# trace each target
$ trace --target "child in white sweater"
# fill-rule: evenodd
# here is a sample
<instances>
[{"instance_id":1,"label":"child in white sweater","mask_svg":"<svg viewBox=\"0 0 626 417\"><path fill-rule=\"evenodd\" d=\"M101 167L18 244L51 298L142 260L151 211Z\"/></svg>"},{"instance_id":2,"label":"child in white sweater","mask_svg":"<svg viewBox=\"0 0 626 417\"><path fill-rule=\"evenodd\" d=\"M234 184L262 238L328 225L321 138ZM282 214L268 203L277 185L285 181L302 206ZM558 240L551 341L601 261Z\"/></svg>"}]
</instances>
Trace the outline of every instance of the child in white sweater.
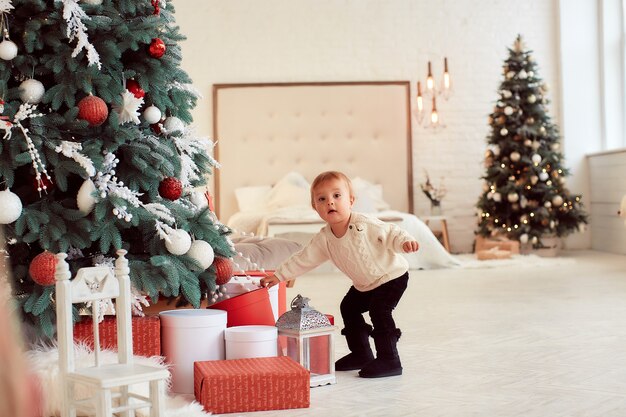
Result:
<instances>
[{"instance_id":1,"label":"child in white sweater","mask_svg":"<svg viewBox=\"0 0 626 417\"><path fill-rule=\"evenodd\" d=\"M338 360L335 366L336 371L343 371L360 369L359 376L371 378L403 374L396 343L402 334L397 327L391 314L406 289L408 281L408 263L399 253L417 251L419 246L412 236L393 224L385 222L351 211L355 198L349 178L341 172L329 171L318 175L311 185L311 204L326 224L302 250L292 256L277 268L274 274L261 279L261 286L271 287L281 281L293 279L330 259L338 268L352 280L353 284L341 302L340 309L344 324L342 332L345 336L351 353ZM369 342L370 334L374 339L377 356L374 358ZM368 311L374 328L366 323L363 316Z\"/></svg>"}]
</instances>

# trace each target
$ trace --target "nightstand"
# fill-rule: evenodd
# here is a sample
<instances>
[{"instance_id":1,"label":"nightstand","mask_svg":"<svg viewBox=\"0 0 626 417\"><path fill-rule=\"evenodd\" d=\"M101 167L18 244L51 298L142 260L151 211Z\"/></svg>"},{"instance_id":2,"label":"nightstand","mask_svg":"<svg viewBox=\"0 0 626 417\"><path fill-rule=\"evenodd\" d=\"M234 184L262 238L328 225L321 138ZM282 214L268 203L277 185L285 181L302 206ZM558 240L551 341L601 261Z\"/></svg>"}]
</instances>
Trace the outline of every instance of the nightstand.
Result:
<instances>
[{"instance_id":1,"label":"nightstand","mask_svg":"<svg viewBox=\"0 0 626 417\"><path fill-rule=\"evenodd\" d=\"M426 225L430 227L430 222L440 221L441 230L434 230L433 233L438 239L441 238L444 248L450 253L450 248L448 231L447 224L447 216L422 216L420 220L423 220Z\"/></svg>"}]
</instances>

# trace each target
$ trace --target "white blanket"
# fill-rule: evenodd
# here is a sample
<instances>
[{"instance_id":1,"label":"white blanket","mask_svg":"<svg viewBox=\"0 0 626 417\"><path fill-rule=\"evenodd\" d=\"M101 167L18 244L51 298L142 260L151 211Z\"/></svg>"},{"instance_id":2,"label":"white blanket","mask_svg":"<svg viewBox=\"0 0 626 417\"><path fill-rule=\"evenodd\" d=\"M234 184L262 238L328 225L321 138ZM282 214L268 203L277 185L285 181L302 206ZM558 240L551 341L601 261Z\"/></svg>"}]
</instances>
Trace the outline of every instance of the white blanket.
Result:
<instances>
[{"instance_id":1,"label":"white blanket","mask_svg":"<svg viewBox=\"0 0 626 417\"><path fill-rule=\"evenodd\" d=\"M448 253L427 225L412 214L391 210L377 212L376 216L384 220L390 218L401 218L402 220L393 222L414 236L421 248L415 253L403 254L408 261L411 269L433 269L460 266L460 261ZM299 221L306 223L321 221L316 212L309 206L294 206L272 211L259 212L253 211L235 213L226 224L237 232L254 233L259 236L266 236L269 224L293 223ZM294 224L294 232L298 232L298 225Z\"/></svg>"}]
</instances>

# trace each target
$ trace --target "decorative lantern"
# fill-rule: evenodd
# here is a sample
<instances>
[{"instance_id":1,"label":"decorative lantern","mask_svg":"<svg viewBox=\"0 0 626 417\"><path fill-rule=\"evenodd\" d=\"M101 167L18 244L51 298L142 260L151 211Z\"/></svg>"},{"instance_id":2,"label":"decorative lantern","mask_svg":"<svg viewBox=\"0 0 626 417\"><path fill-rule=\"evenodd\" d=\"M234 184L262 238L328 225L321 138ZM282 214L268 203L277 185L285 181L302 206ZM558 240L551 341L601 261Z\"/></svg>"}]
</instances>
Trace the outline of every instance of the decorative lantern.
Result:
<instances>
[{"instance_id":1,"label":"decorative lantern","mask_svg":"<svg viewBox=\"0 0 626 417\"><path fill-rule=\"evenodd\" d=\"M282 354L291 358L310 371L310 387L332 384L336 383L334 360L334 334L336 327L331 324L328 318L308 305L309 299L299 295L291 301L291 310L280 316L276 323L279 338L286 339L286 344L281 346Z\"/></svg>"}]
</instances>

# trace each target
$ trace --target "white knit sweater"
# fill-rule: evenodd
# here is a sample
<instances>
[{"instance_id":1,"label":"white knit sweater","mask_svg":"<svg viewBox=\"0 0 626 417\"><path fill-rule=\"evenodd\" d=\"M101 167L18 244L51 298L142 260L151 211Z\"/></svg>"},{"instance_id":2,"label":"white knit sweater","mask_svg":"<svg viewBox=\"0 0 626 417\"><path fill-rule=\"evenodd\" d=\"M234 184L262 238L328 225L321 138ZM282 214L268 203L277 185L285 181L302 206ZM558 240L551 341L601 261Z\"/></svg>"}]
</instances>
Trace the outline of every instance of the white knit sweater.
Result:
<instances>
[{"instance_id":1,"label":"white knit sweater","mask_svg":"<svg viewBox=\"0 0 626 417\"><path fill-rule=\"evenodd\" d=\"M403 252L402 246L405 242L415 240L413 237L393 223L386 223L378 219L369 217L363 214L352 212L347 232L340 238L335 237L329 225L322 228L303 249L294 254L277 268L275 275L282 281L295 278L316 267L327 260L331 260L336 266L340 270L352 280L355 288L360 291L369 291L389 281L399 277L408 271L409 266L407 260L398 253Z\"/></svg>"}]
</instances>

